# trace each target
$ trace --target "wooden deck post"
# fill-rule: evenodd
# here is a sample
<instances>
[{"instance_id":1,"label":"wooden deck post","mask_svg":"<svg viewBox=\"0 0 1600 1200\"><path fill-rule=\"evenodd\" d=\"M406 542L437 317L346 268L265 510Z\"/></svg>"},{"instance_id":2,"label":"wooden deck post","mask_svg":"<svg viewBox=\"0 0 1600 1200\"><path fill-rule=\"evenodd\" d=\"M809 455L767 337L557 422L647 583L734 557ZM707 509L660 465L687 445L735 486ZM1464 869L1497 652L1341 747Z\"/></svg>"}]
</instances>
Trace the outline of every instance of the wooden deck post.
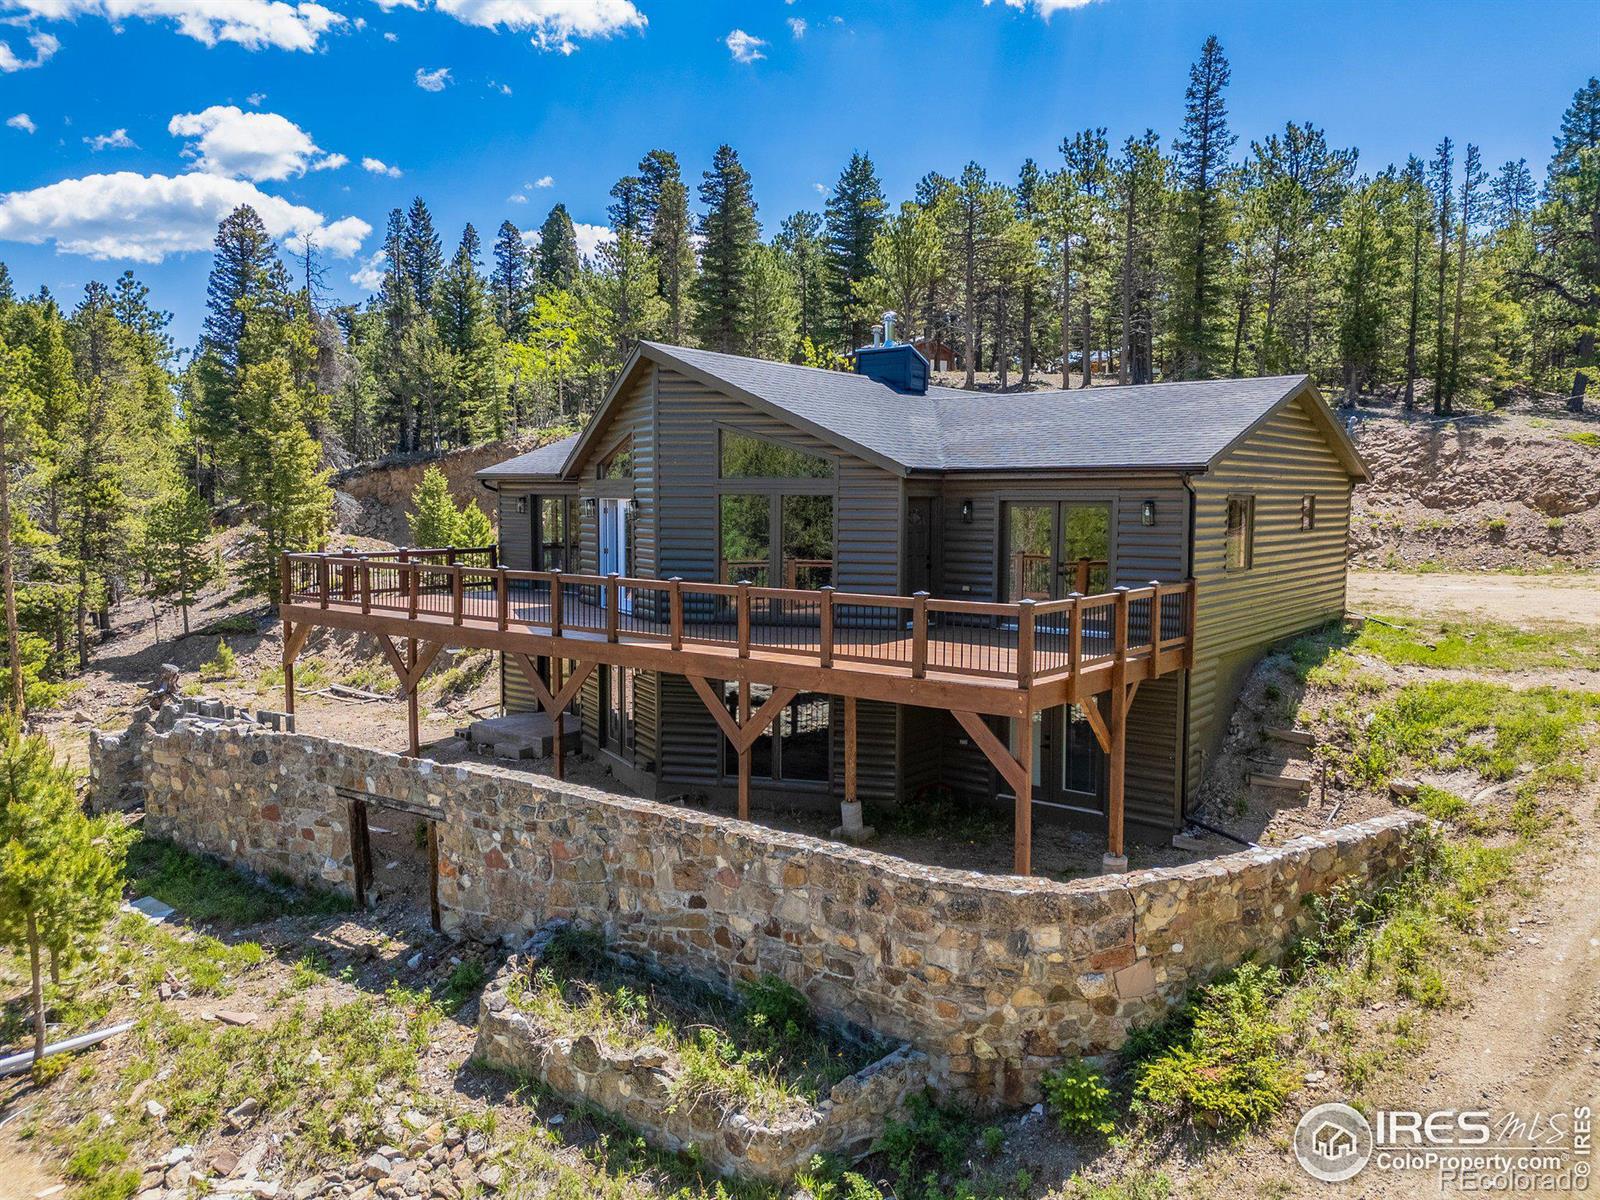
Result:
<instances>
[{"instance_id":1,"label":"wooden deck post","mask_svg":"<svg viewBox=\"0 0 1600 1200\"><path fill-rule=\"evenodd\" d=\"M1030 703L1022 716L1016 719L1018 731L1016 757L1019 768L1015 790L1014 831L1014 873L1021 876L1031 875L1033 742L1033 714Z\"/></svg>"},{"instance_id":2,"label":"wooden deck post","mask_svg":"<svg viewBox=\"0 0 1600 1200\"><path fill-rule=\"evenodd\" d=\"M843 699L844 753L843 796L841 804L841 825L831 832L834 837L857 843L866 841L875 836L875 830L864 823L862 807L858 797L857 702L856 697L847 695Z\"/></svg>"},{"instance_id":3,"label":"wooden deck post","mask_svg":"<svg viewBox=\"0 0 1600 1200\"><path fill-rule=\"evenodd\" d=\"M737 814L740 820L749 820L751 747L747 744L740 747L738 758L738 787ZM748 680L741 680L738 685L738 722L742 731L750 719L750 685ZM743 623L743 628L748 629L748 607L742 607L746 619ZM741 592L741 597L748 597L747 589Z\"/></svg>"},{"instance_id":4,"label":"wooden deck post","mask_svg":"<svg viewBox=\"0 0 1600 1200\"><path fill-rule=\"evenodd\" d=\"M552 753L555 776L558 781L564 781L564 707L557 709L550 714L553 733ZM550 689L552 696L559 697L562 690L562 682L561 678L563 661L557 654L549 657Z\"/></svg>"},{"instance_id":5,"label":"wooden deck post","mask_svg":"<svg viewBox=\"0 0 1600 1200\"><path fill-rule=\"evenodd\" d=\"M826 585L820 589L819 634L819 663L822 668L831 668L833 664L834 638L834 610L833 606L835 589L832 585Z\"/></svg>"},{"instance_id":6,"label":"wooden deck post","mask_svg":"<svg viewBox=\"0 0 1600 1200\"><path fill-rule=\"evenodd\" d=\"M285 620L284 627L283 664L284 684L284 711L291 716L295 713L294 671L294 656L291 650L293 627Z\"/></svg>"},{"instance_id":7,"label":"wooden deck post","mask_svg":"<svg viewBox=\"0 0 1600 1200\"><path fill-rule=\"evenodd\" d=\"M419 688L416 682L409 686L407 693L409 746L411 756L415 757L420 754L418 695ZM408 639L407 658L408 671L415 669L417 663L418 645L416 638Z\"/></svg>"},{"instance_id":8,"label":"wooden deck post","mask_svg":"<svg viewBox=\"0 0 1600 1200\"><path fill-rule=\"evenodd\" d=\"M678 576L673 576L669 581L669 617L670 645L673 650L682 650L684 627L683 598L682 590L683 580Z\"/></svg>"}]
</instances>

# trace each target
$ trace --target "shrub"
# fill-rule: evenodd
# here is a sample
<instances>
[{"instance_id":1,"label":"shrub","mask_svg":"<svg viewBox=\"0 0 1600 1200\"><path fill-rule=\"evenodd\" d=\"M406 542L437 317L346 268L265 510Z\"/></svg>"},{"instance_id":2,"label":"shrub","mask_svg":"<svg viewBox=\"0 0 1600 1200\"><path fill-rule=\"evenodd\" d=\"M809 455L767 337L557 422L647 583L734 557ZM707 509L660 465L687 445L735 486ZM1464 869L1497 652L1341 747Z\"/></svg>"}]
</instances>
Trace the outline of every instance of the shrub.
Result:
<instances>
[{"instance_id":1,"label":"shrub","mask_svg":"<svg viewBox=\"0 0 1600 1200\"><path fill-rule=\"evenodd\" d=\"M1283 983L1280 971L1275 967L1247 963L1208 986L1168 1023L1171 1027L1158 1037L1143 1039L1136 1045L1152 1053L1136 1067L1134 1092L1138 1105L1184 1114L1221 1130L1237 1130L1263 1120L1283 1106L1293 1086L1293 1076L1279 1043L1288 1030L1273 1018L1273 1003Z\"/></svg>"},{"instance_id":2,"label":"shrub","mask_svg":"<svg viewBox=\"0 0 1600 1200\"><path fill-rule=\"evenodd\" d=\"M799 1038L811 1030L813 1022L808 1002L798 990L778 977L769 974L739 983L739 991L746 1007L746 1020L749 1025L768 1034L772 1041L777 1042Z\"/></svg>"},{"instance_id":3,"label":"shrub","mask_svg":"<svg viewBox=\"0 0 1600 1200\"><path fill-rule=\"evenodd\" d=\"M219 639L214 657L201 666L202 677L209 679L226 679L233 678L237 672L236 655L224 639Z\"/></svg>"},{"instance_id":4,"label":"shrub","mask_svg":"<svg viewBox=\"0 0 1600 1200\"><path fill-rule=\"evenodd\" d=\"M957 1170L974 1136L970 1119L958 1109L940 1106L929 1092L908 1097L906 1118L888 1122L873 1151L882 1153L895 1177L894 1194L904 1200L933 1200L941 1194L938 1184L939 1175Z\"/></svg>"},{"instance_id":5,"label":"shrub","mask_svg":"<svg viewBox=\"0 0 1600 1200\"><path fill-rule=\"evenodd\" d=\"M1078 1059L1041 1078L1041 1085L1049 1106L1055 1113L1061 1127L1075 1133L1090 1133L1109 1134L1113 1129L1111 1094L1102 1074Z\"/></svg>"}]
</instances>

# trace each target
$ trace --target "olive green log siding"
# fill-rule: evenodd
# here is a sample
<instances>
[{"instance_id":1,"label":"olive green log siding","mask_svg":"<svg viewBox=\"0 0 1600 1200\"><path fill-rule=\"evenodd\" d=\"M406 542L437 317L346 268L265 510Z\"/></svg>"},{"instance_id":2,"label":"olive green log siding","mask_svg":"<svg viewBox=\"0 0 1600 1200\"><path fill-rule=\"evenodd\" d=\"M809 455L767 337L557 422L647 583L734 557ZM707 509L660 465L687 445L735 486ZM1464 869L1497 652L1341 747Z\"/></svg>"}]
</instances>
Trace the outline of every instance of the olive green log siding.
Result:
<instances>
[{"instance_id":1,"label":"olive green log siding","mask_svg":"<svg viewBox=\"0 0 1600 1200\"><path fill-rule=\"evenodd\" d=\"M1012 503L1101 503L1111 508L1110 574L1113 585L1140 586L1153 580L1172 581L1188 577L1189 494L1180 474L1144 474L989 473L944 475L937 491L939 540L940 595L961 599L1004 600L1002 506ZM1130 713L1125 782L1126 823L1130 837L1165 839L1180 822L1183 793L1179 770L1185 678L1181 672L1142 684ZM922 768L907 778L908 795L934 782L971 797L993 797L1000 785L994 767L947 712L906 709L903 718L902 762ZM1144 501L1155 502L1155 524L1142 524ZM963 505L971 501L971 519L962 517ZM1082 822L1098 828L1091 816Z\"/></svg>"},{"instance_id":2,"label":"olive green log siding","mask_svg":"<svg viewBox=\"0 0 1600 1200\"><path fill-rule=\"evenodd\" d=\"M1195 658L1189 681L1189 731L1186 770L1190 789L1198 786L1205 761L1215 755L1243 680L1267 646L1342 616L1346 605L1346 561L1352 478L1307 409L1323 402L1312 393L1303 393L1267 419L1222 457L1207 474L1194 478ZM1254 496L1253 562L1249 570L1225 570L1226 513L1230 495ZM1315 496L1315 528L1301 531L1301 500L1307 493Z\"/></svg>"}]
</instances>

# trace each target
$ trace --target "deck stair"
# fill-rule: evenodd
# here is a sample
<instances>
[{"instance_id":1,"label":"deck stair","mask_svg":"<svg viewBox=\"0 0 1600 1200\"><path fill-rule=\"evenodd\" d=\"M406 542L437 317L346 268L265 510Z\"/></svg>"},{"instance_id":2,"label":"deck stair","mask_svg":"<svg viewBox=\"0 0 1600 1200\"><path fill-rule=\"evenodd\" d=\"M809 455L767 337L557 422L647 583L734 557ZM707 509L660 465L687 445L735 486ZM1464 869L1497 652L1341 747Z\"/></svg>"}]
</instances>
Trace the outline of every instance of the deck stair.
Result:
<instances>
[{"instance_id":1,"label":"deck stair","mask_svg":"<svg viewBox=\"0 0 1600 1200\"><path fill-rule=\"evenodd\" d=\"M1248 777L1248 781L1251 786L1277 791L1289 791L1303 794L1311 789L1311 780L1286 775L1252 772Z\"/></svg>"},{"instance_id":2,"label":"deck stair","mask_svg":"<svg viewBox=\"0 0 1600 1200\"><path fill-rule=\"evenodd\" d=\"M1268 726L1263 729L1263 733L1268 739L1299 748L1314 749L1318 743L1315 734L1308 730Z\"/></svg>"}]
</instances>

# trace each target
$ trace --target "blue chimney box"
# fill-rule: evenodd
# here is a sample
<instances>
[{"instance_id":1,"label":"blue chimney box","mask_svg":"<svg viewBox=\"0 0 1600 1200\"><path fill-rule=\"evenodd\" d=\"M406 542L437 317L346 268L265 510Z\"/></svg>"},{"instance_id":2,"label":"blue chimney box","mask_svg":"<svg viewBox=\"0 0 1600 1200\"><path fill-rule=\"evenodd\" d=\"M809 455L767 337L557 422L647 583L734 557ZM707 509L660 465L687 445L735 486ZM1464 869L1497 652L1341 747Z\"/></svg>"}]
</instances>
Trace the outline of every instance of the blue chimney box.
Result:
<instances>
[{"instance_id":1,"label":"blue chimney box","mask_svg":"<svg viewBox=\"0 0 1600 1200\"><path fill-rule=\"evenodd\" d=\"M912 394L925 394L929 385L930 369L929 363L915 347L906 343L862 347L855 352L856 373L878 380L900 392Z\"/></svg>"}]
</instances>

